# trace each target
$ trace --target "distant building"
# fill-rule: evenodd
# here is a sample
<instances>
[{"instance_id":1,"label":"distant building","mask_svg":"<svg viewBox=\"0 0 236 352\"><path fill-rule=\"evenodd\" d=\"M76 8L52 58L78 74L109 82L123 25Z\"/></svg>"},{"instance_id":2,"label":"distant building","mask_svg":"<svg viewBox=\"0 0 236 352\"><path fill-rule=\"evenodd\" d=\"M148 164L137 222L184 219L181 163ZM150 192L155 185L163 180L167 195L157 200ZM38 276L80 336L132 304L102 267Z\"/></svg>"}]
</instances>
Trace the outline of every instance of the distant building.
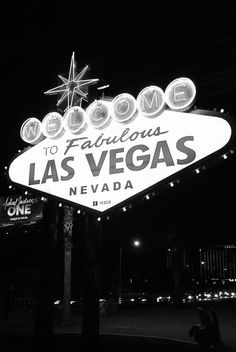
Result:
<instances>
[{"instance_id":1,"label":"distant building","mask_svg":"<svg viewBox=\"0 0 236 352\"><path fill-rule=\"evenodd\" d=\"M175 277L178 276L180 280L187 285L196 284L196 285L204 283L209 286L210 282L212 285L220 283L236 283L236 245L232 244L225 245L214 245L203 248L170 248L167 250L166 263L167 267L174 273Z\"/></svg>"}]
</instances>

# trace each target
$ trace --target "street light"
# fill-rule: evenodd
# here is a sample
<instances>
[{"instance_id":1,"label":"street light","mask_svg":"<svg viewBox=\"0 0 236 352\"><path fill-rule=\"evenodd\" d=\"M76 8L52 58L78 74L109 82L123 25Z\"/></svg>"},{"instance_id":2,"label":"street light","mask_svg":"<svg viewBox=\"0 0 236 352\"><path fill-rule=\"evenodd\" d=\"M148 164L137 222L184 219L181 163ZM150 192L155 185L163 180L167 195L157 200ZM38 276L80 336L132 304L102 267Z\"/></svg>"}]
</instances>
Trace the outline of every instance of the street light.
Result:
<instances>
[{"instance_id":1,"label":"street light","mask_svg":"<svg viewBox=\"0 0 236 352\"><path fill-rule=\"evenodd\" d=\"M118 303L121 303L122 299L122 262L123 250L122 245L120 245L119 252L119 292ZM132 243L133 246L136 247L140 247L141 243L141 241L139 240L133 240Z\"/></svg>"}]
</instances>

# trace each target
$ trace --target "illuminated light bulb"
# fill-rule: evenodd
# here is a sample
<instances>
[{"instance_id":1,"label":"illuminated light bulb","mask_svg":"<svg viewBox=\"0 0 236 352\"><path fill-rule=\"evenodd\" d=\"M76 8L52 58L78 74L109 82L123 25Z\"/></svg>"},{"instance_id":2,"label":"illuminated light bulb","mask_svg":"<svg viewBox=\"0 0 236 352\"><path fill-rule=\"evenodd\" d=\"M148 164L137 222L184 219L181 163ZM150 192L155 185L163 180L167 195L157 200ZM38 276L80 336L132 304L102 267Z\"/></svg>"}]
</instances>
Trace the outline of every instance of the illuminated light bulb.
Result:
<instances>
[{"instance_id":1,"label":"illuminated light bulb","mask_svg":"<svg viewBox=\"0 0 236 352\"><path fill-rule=\"evenodd\" d=\"M45 116L42 122L42 133L48 138L57 139L61 137L64 133L65 132L63 124L63 117L57 112L51 112Z\"/></svg>"},{"instance_id":2,"label":"illuminated light bulb","mask_svg":"<svg viewBox=\"0 0 236 352\"><path fill-rule=\"evenodd\" d=\"M99 223L101 221L101 217L98 217L97 220Z\"/></svg>"},{"instance_id":3,"label":"illuminated light bulb","mask_svg":"<svg viewBox=\"0 0 236 352\"><path fill-rule=\"evenodd\" d=\"M104 86L97 87L97 90L102 90L107 88L111 85L108 84L106 85L102 85Z\"/></svg>"},{"instance_id":4,"label":"illuminated light bulb","mask_svg":"<svg viewBox=\"0 0 236 352\"><path fill-rule=\"evenodd\" d=\"M77 210L77 214L80 214L81 212L81 210Z\"/></svg>"},{"instance_id":5,"label":"illuminated light bulb","mask_svg":"<svg viewBox=\"0 0 236 352\"><path fill-rule=\"evenodd\" d=\"M63 125L65 130L73 134L79 134L83 132L84 132L87 127L86 120L86 114L84 109L83 109L79 106L74 106L70 108L69 108L65 114L63 118Z\"/></svg>"},{"instance_id":6,"label":"illuminated light bulb","mask_svg":"<svg viewBox=\"0 0 236 352\"><path fill-rule=\"evenodd\" d=\"M150 118L154 118L158 116L163 112L165 105L165 95L163 91L160 87L156 86L150 86L145 88L141 91L137 97L137 105L139 112L140 112L146 117Z\"/></svg>"},{"instance_id":7,"label":"illuminated light bulb","mask_svg":"<svg viewBox=\"0 0 236 352\"><path fill-rule=\"evenodd\" d=\"M43 197L41 197L41 200L44 201L46 199Z\"/></svg>"},{"instance_id":8,"label":"illuminated light bulb","mask_svg":"<svg viewBox=\"0 0 236 352\"><path fill-rule=\"evenodd\" d=\"M22 124L20 131L20 135L22 139L23 140L27 143L34 145L38 143L44 139L45 137L42 132L42 124L37 118L33 117L29 118Z\"/></svg>"},{"instance_id":9,"label":"illuminated light bulb","mask_svg":"<svg viewBox=\"0 0 236 352\"><path fill-rule=\"evenodd\" d=\"M11 185L10 184L8 188L11 189L14 187Z\"/></svg>"},{"instance_id":10,"label":"illuminated light bulb","mask_svg":"<svg viewBox=\"0 0 236 352\"><path fill-rule=\"evenodd\" d=\"M148 200L150 199L150 196L148 194L144 197Z\"/></svg>"},{"instance_id":11,"label":"illuminated light bulb","mask_svg":"<svg viewBox=\"0 0 236 352\"><path fill-rule=\"evenodd\" d=\"M193 105L196 95L196 88L194 84L190 79L183 77L176 79L170 83L167 87L165 91L165 100L168 105L172 110L177 111L185 111L189 109Z\"/></svg>"},{"instance_id":12,"label":"illuminated light bulb","mask_svg":"<svg viewBox=\"0 0 236 352\"><path fill-rule=\"evenodd\" d=\"M174 187L174 182L171 182L169 183L170 187Z\"/></svg>"},{"instance_id":13,"label":"illuminated light bulb","mask_svg":"<svg viewBox=\"0 0 236 352\"><path fill-rule=\"evenodd\" d=\"M126 207L124 207L122 208L123 212L126 212Z\"/></svg>"},{"instance_id":14,"label":"illuminated light bulb","mask_svg":"<svg viewBox=\"0 0 236 352\"><path fill-rule=\"evenodd\" d=\"M220 111L222 114L224 111L223 107Z\"/></svg>"},{"instance_id":15,"label":"illuminated light bulb","mask_svg":"<svg viewBox=\"0 0 236 352\"><path fill-rule=\"evenodd\" d=\"M227 154L224 154L223 157L223 159L227 159Z\"/></svg>"},{"instance_id":16,"label":"illuminated light bulb","mask_svg":"<svg viewBox=\"0 0 236 352\"><path fill-rule=\"evenodd\" d=\"M138 110L137 109L137 103L134 97L130 94L126 93L124 93L117 95L112 101L111 114L114 119L121 123L127 123L132 121L136 118Z\"/></svg>"},{"instance_id":17,"label":"illuminated light bulb","mask_svg":"<svg viewBox=\"0 0 236 352\"><path fill-rule=\"evenodd\" d=\"M197 169L194 171L198 174L201 172L199 171L201 170Z\"/></svg>"},{"instance_id":18,"label":"illuminated light bulb","mask_svg":"<svg viewBox=\"0 0 236 352\"><path fill-rule=\"evenodd\" d=\"M6 170L9 168L6 166L3 168Z\"/></svg>"},{"instance_id":19,"label":"illuminated light bulb","mask_svg":"<svg viewBox=\"0 0 236 352\"><path fill-rule=\"evenodd\" d=\"M28 191L25 191L24 194L27 195L28 193Z\"/></svg>"},{"instance_id":20,"label":"illuminated light bulb","mask_svg":"<svg viewBox=\"0 0 236 352\"><path fill-rule=\"evenodd\" d=\"M89 124L94 128L97 129L101 129L105 128L110 124L111 120L110 103L107 102L102 100L97 100L90 104L88 108L86 109L86 113L88 120Z\"/></svg>"},{"instance_id":21,"label":"illuminated light bulb","mask_svg":"<svg viewBox=\"0 0 236 352\"><path fill-rule=\"evenodd\" d=\"M62 203L58 203L60 204L57 206L62 207Z\"/></svg>"},{"instance_id":22,"label":"illuminated light bulb","mask_svg":"<svg viewBox=\"0 0 236 352\"><path fill-rule=\"evenodd\" d=\"M21 150L19 148L18 153L21 153Z\"/></svg>"}]
</instances>

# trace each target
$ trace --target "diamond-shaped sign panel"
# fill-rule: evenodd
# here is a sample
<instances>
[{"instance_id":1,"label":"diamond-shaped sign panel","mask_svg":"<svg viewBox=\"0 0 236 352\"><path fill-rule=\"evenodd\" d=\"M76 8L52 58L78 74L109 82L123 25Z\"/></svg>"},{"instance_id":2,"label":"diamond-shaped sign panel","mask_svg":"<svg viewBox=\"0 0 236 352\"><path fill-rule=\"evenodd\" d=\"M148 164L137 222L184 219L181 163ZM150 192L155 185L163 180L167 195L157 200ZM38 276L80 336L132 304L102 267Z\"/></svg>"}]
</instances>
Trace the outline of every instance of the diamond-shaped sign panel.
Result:
<instances>
[{"instance_id":1,"label":"diamond-shaped sign panel","mask_svg":"<svg viewBox=\"0 0 236 352\"><path fill-rule=\"evenodd\" d=\"M148 118L139 113L135 120L128 123L124 123L114 120L104 129L96 129L89 125L83 133L77 134L66 132L59 139L46 138L17 157L11 164L9 168L9 177L13 182L99 212L104 212L158 184L162 181L225 147L232 137L232 131L230 123L224 118L210 115L202 110L201 114L194 112L189 113L166 110L160 116L153 118Z\"/></svg>"}]
</instances>

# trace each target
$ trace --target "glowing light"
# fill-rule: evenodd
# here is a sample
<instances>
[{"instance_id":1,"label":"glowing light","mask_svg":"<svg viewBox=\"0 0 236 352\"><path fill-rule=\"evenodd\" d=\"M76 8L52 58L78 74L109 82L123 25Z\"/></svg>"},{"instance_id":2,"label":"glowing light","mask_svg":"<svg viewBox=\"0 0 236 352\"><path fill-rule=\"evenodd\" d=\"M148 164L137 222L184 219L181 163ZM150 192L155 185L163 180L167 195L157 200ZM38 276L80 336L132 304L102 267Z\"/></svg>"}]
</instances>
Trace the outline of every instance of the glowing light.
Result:
<instances>
[{"instance_id":1,"label":"glowing light","mask_svg":"<svg viewBox=\"0 0 236 352\"><path fill-rule=\"evenodd\" d=\"M62 203L58 203L60 204L57 206L62 207Z\"/></svg>"},{"instance_id":2,"label":"glowing light","mask_svg":"<svg viewBox=\"0 0 236 352\"><path fill-rule=\"evenodd\" d=\"M45 116L42 122L42 131L45 136L49 138L56 139L60 137L61 137L64 132L63 125L63 119L61 115L59 113L55 112L51 112Z\"/></svg>"},{"instance_id":3,"label":"glowing light","mask_svg":"<svg viewBox=\"0 0 236 352\"><path fill-rule=\"evenodd\" d=\"M59 305L61 301L60 300L56 300L54 303L54 305Z\"/></svg>"},{"instance_id":4,"label":"glowing light","mask_svg":"<svg viewBox=\"0 0 236 352\"><path fill-rule=\"evenodd\" d=\"M185 111L189 109L193 105L196 95L196 88L194 84L190 79L183 77L176 79L170 83L167 87L165 91L165 98L166 102L171 109L175 111Z\"/></svg>"},{"instance_id":5,"label":"glowing light","mask_svg":"<svg viewBox=\"0 0 236 352\"><path fill-rule=\"evenodd\" d=\"M33 145L39 143L42 139L43 141L44 137L41 131L41 123L37 118L33 117L31 117L24 122L21 127L20 132L21 137L26 143L33 144Z\"/></svg>"},{"instance_id":6,"label":"glowing light","mask_svg":"<svg viewBox=\"0 0 236 352\"><path fill-rule=\"evenodd\" d=\"M87 113L89 123L96 129L102 129L108 126L108 125L111 121L110 109L108 104L104 101L100 100L96 101L95 101L91 104L89 106L86 110L86 115Z\"/></svg>"},{"instance_id":7,"label":"glowing light","mask_svg":"<svg viewBox=\"0 0 236 352\"><path fill-rule=\"evenodd\" d=\"M143 89L139 94L137 98L137 103L139 111L145 116L151 118L156 117L161 114L164 109L165 105L165 96L163 90L159 87L155 86L151 86Z\"/></svg>"},{"instance_id":8,"label":"glowing light","mask_svg":"<svg viewBox=\"0 0 236 352\"><path fill-rule=\"evenodd\" d=\"M69 108L67 112L65 114L63 120L63 122L65 130L73 134L78 134L84 131L86 127L86 123L85 120L86 120L85 116L85 112L82 108L78 106L74 106L74 107Z\"/></svg>"},{"instance_id":9,"label":"glowing light","mask_svg":"<svg viewBox=\"0 0 236 352\"><path fill-rule=\"evenodd\" d=\"M115 97L112 101L112 116L118 121L122 123L127 123L128 121L132 121L137 115L138 110L137 109L137 103L134 97L130 94L126 93L122 93Z\"/></svg>"},{"instance_id":10,"label":"glowing light","mask_svg":"<svg viewBox=\"0 0 236 352\"><path fill-rule=\"evenodd\" d=\"M135 240L133 244L134 244L134 246L138 247L139 245L140 247L141 243L139 240Z\"/></svg>"},{"instance_id":11,"label":"glowing light","mask_svg":"<svg viewBox=\"0 0 236 352\"><path fill-rule=\"evenodd\" d=\"M83 100L87 101L87 93L85 91L89 85L95 84L99 79L85 79L87 80L82 79L87 72L90 67L86 66L77 74L76 69L76 65L74 55L74 51L72 54L69 72L68 79L60 75L58 76L63 83L56 87L45 92L44 94L53 95L57 94L61 95L57 103L57 106L61 105L61 104L66 102L66 108L63 110L65 111L72 106L76 105L77 103L81 104Z\"/></svg>"},{"instance_id":12,"label":"glowing light","mask_svg":"<svg viewBox=\"0 0 236 352\"><path fill-rule=\"evenodd\" d=\"M102 86L98 87L97 86L97 90L101 90L105 89L109 87L109 84L105 85Z\"/></svg>"}]
</instances>

